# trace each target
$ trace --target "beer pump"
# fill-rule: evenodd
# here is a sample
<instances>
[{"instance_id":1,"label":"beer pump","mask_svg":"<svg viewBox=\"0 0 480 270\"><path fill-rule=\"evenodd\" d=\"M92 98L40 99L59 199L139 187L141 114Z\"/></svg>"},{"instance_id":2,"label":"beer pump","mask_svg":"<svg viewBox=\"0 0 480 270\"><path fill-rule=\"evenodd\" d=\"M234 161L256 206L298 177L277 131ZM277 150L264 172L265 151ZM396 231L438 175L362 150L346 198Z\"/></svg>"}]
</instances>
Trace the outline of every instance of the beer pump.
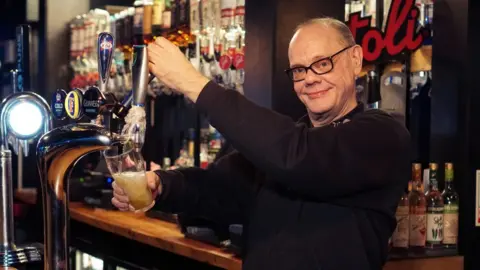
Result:
<instances>
[{"instance_id":1,"label":"beer pump","mask_svg":"<svg viewBox=\"0 0 480 270\"><path fill-rule=\"evenodd\" d=\"M107 149L111 144L133 140L141 148L143 142L142 133L136 130L133 137L131 132L120 135L103 126L92 123L78 123L59 127L43 135L37 145L37 165L39 169L42 188L42 197L44 208L44 270L70 269L69 252L69 182L71 171L79 159L90 153ZM134 87L130 102L121 103L109 101L101 91L94 90L90 92L98 94L98 98L91 98L96 95L86 97L82 102L90 102L91 108L98 108L99 112L103 110L115 112L115 108L123 107L126 111L129 107L142 106L145 101L149 81L148 64L146 46L134 46L133 82ZM136 123L135 119L128 124L134 127L140 123ZM96 110L92 110L92 116L95 115ZM80 106L77 102L72 105ZM105 58L101 61L109 60Z\"/></svg>"},{"instance_id":2,"label":"beer pump","mask_svg":"<svg viewBox=\"0 0 480 270\"><path fill-rule=\"evenodd\" d=\"M112 122L113 114L116 118L125 120L126 126L123 132L129 132L138 151L143 146L146 126L141 123L145 123L144 106L149 83L153 80L153 76L149 76L147 54L147 47L144 45L137 45L133 46L133 55L132 74L133 90L126 96L122 102L118 101L113 93L106 91L110 68L113 56L114 44L113 36L108 33L100 33L98 40L98 66L101 80L100 87L90 87L83 95L83 102L82 106L84 114L92 119L99 117L104 120L104 126L113 132L118 132L117 127Z\"/></svg>"},{"instance_id":3,"label":"beer pump","mask_svg":"<svg viewBox=\"0 0 480 270\"><path fill-rule=\"evenodd\" d=\"M1 195L0 205L1 217L0 258L2 266L8 266L41 261L42 247L36 245L16 246L14 236L13 204L12 153L8 146L11 145L18 158L18 186L22 189L22 161L24 156L28 156L29 146L32 141L51 129L52 121L50 109L47 102L38 94L26 90L30 90L29 77L29 29L27 25L17 26L17 69L11 71L14 91L2 101L0 112L0 136L1 140L0 153Z\"/></svg>"}]
</instances>

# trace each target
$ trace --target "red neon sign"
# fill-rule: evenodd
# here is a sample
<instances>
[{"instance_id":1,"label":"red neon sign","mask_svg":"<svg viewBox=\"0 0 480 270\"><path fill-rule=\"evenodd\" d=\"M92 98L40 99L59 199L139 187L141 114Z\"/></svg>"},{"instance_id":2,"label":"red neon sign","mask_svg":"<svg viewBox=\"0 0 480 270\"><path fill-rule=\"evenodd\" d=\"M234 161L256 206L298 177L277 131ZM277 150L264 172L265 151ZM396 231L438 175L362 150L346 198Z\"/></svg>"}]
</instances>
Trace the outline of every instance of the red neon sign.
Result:
<instances>
[{"instance_id":1,"label":"red neon sign","mask_svg":"<svg viewBox=\"0 0 480 270\"><path fill-rule=\"evenodd\" d=\"M415 30L419 15L419 10L414 4L414 0L393 0L390 7L384 33L379 28L371 26L371 16L360 18L360 12L353 13L349 15L349 19L347 23L357 43L362 46L364 55L364 60L368 62L376 62L383 56L395 57L406 51L413 51L419 48L423 42L423 34L424 28L417 32Z\"/></svg>"}]
</instances>

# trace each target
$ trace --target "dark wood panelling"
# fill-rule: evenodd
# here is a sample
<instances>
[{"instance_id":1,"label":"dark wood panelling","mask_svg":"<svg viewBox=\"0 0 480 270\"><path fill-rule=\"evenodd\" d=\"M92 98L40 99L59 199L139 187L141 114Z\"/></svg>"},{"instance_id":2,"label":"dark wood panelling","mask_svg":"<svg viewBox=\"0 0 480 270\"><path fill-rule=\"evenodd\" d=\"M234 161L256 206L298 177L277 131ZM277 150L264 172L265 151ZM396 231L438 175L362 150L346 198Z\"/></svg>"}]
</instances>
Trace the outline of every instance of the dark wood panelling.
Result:
<instances>
[{"instance_id":1,"label":"dark wood panelling","mask_svg":"<svg viewBox=\"0 0 480 270\"><path fill-rule=\"evenodd\" d=\"M466 73L468 58L467 30L468 18L468 0L442 0L435 1L434 12L434 30L432 66L431 118L430 161L442 164L446 162L454 162L455 168L455 184L461 198L466 198L466 188L471 176L465 174L467 163L465 152L468 142L463 133L466 128L465 118L466 86ZM460 250L464 252L466 238L467 216L468 207L466 200L460 199ZM443 165L438 178L443 179Z\"/></svg>"},{"instance_id":2,"label":"dark wood panelling","mask_svg":"<svg viewBox=\"0 0 480 270\"><path fill-rule=\"evenodd\" d=\"M461 125L465 127L461 131L461 136L458 143L462 145L462 158L467 161L464 167L465 172L460 183L461 206L460 210L462 239L462 245L465 256L465 269L480 269L480 259L478 255L480 254L480 228L476 228L474 224L476 208L475 191L476 186L475 181L475 171L480 169L480 95L478 80L480 57L480 32L477 30L480 22L480 2L475 0L469 0L468 15L466 10L462 13L456 15L457 19L460 16L468 16L468 28L462 31L468 31L468 49L460 56L467 61L467 66L462 76L463 86L460 92L460 102L459 106L461 114L459 118Z\"/></svg>"},{"instance_id":3,"label":"dark wood panelling","mask_svg":"<svg viewBox=\"0 0 480 270\"><path fill-rule=\"evenodd\" d=\"M246 12L245 17L247 33L246 34L246 54L245 70L246 74L244 88L245 96L256 103L267 108L271 108L272 92L272 78L274 62L273 63L274 47L275 20L276 16L275 11L276 1L272 0L262 1L246 0Z\"/></svg>"}]
</instances>

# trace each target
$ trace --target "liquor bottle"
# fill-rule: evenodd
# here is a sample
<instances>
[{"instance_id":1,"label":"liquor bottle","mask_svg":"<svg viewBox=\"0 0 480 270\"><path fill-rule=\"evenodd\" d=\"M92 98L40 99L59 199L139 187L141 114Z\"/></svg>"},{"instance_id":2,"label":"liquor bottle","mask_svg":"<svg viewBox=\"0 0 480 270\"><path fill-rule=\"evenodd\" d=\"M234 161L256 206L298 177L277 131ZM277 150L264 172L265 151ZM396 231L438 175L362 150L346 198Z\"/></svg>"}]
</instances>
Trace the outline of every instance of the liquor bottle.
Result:
<instances>
[{"instance_id":1,"label":"liquor bottle","mask_svg":"<svg viewBox=\"0 0 480 270\"><path fill-rule=\"evenodd\" d=\"M422 169L420 163L413 163L413 170L414 174L413 177L412 190L409 194L408 198L409 202L410 217L409 224L409 242L410 250L415 253L423 253L425 248L426 240L426 199L424 194L421 189L422 189L422 183L421 179Z\"/></svg>"},{"instance_id":2,"label":"liquor bottle","mask_svg":"<svg viewBox=\"0 0 480 270\"><path fill-rule=\"evenodd\" d=\"M164 157L163 159L163 163L162 168L163 170L167 170L171 169L171 159L168 157Z\"/></svg>"},{"instance_id":3,"label":"liquor bottle","mask_svg":"<svg viewBox=\"0 0 480 270\"><path fill-rule=\"evenodd\" d=\"M142 45L147 44L153 41L152 28L152 18L153 0L137 0L134 4L135 8L134 27L134 45Z\"/></svg>"},{"instance_id":4,"label":"liquor bottle","mask_svg":"<svg viewBox=\"0 0 480 270\"><path fill-rule=\"evenodd\" d=\"M189 21L190 25L190 39L188 43L188 52L187 56L194 67L198 70L200 70L200 51L201 29L201 17L200 0L190 0L190 17Z\"/></svg>"},{"instance_id":5,"label":"liquor bottle","mask_svg":"<svg viewBox=\"0 0 480 270\"><path fill-rule=\"evenodd\" d=\"M177 11L176 16L177 28L183 31L189 31L189 25L190 17L189 4L187 0L177 0Z\"/></svg>"},{"instance_id":6,"label":"liquor bottle","mask_svg":"<svg viewBox=\"0 0 480 270\"><path fill-rule=\"evenodd\" d=\"M192 168L194 166L195 156L195 130L191 128L191 129L188 130L188 152L189 164Z\"/></svg>"},{"instance_id":7,"label":"liquor bottle","mask_svg":"<svg viewBox=\"0 0 480 270\"><path fill-rule=\"evenodd\" d=\"M450 248L454 248L457 246L458 236L458 225L459 197L455 189L453 184L454 174L453 163L445 163L445 188L442 194L443 199L444 203L444 225L443 246Z\"/></svg>"},{"instance_id":8,"label":"liquor bottle","mask_svg":"<svg viewBox=\"0 0 480 270\"><path fill-rule=\"evenodd\" d=\"M443 238L443 220L444 204L442 196L438 188L438 184L437 175L438 165L435 163L430 163L429 178L429 188L426 193L427 207L427 248L433 248L438 247L441 245Z\"/></svg>"},{"instance_id":9,"label":"liquor bottle","mask_svg":"<svg viewBox=\"0 0 480 270\"><path fill-rule=\"evenodd\" d=\"M172 23L174 18L174 14L172 4L173 1L169 0L165 0L165 7L163 12L162 21L162 31L166 32L167 31L168 31L175 26Z\"/></svg>"},{"instance_id":10,"label":"liquor bottle","mask_svg":"<svg viewBox=\"0 0 480 270\"><path fill-rule=\"evenodd\" d=\"M141 0L136 0L134 3L134 9L135 11L133 19L133 36L142 35L143 29L143 22L144 12L143 1Z\"/></svg>"},{"instance_id":11,"label":"liquor bottle","mask_svg":"<svg viewBox=\"0 0 480 270\"><path fill-rule=\"evenodd\" d=\"M161 34L162 27L163 21L163 15L165 8L165 0L154 0L153 4L152 13L152 33L154 37L154 38L160 36Z\"/></svg>"},{"instance_id":12,"label":"liquor bottle","mask_svg":"<svg viewBox=\"0 0 480 270\"><path fill-rule=\"evenodd\" d=\"M186 53L191 38L190 31L190 17L189 4L187 0L176 0L176 12L175 17L176 26L175 41L178 46L182 52Z\"/></svg>"},{"instance_id":13,"label":"liquor bottle","mask_svg":"<svg viewBox=\"0 0 480 270\"><path fill-rule=\"evenodd\" d=\"M143 24L143 28L142 26L143 32L143 44L147 44L151 43L154 39L153 40L152 29L152 25L153 5L153 0L147 0L149 1L144 0L144 7Z\"/></svg>"},{"instance_id":14,"label":"liquor bottle","mask_svg":"<svg viewBox=\"0 0 480 270\"><path fill-rule=\"evenodd\" d=\"M392 252L396 254L404 254L408 252L409 242L409 204L408 191L403 193L400 199L399 203L397 207L396 214L397 225L395 230L392 236Z\"/></svg>"}]
</instances>

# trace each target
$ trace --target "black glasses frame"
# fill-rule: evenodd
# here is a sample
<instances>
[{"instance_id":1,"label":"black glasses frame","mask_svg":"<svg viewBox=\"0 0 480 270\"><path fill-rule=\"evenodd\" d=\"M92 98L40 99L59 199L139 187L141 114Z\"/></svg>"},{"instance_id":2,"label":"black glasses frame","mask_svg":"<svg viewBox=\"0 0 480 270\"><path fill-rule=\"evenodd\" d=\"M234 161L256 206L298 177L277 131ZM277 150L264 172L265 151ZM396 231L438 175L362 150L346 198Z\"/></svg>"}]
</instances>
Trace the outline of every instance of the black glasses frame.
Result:
<instances>
[{"instance_id":1,"label":"black glasses frame","mask_svg":"<svg viewBox=\"0 0 480 270\"><path fill-rule=\"evenodd\" d=\"M348 46L328 57L322 58L318 60L317 60L307 67L297 67L286 69L285 72L290 79L294 82L296 82L303 81L305 78L298 80L294 80L293 78L292 71L297 69L301 69L305 70L305 75L307 74L308 70L310 70L314 73L318 75L322 75L330 72L334 69L334 65L333 58L343 52L353 47L354 46ZM325 60L329 60L331 64L331 69L325 72L320 73L315 71L312 67L314 65Z\"/></svg>"}]
</instances>

